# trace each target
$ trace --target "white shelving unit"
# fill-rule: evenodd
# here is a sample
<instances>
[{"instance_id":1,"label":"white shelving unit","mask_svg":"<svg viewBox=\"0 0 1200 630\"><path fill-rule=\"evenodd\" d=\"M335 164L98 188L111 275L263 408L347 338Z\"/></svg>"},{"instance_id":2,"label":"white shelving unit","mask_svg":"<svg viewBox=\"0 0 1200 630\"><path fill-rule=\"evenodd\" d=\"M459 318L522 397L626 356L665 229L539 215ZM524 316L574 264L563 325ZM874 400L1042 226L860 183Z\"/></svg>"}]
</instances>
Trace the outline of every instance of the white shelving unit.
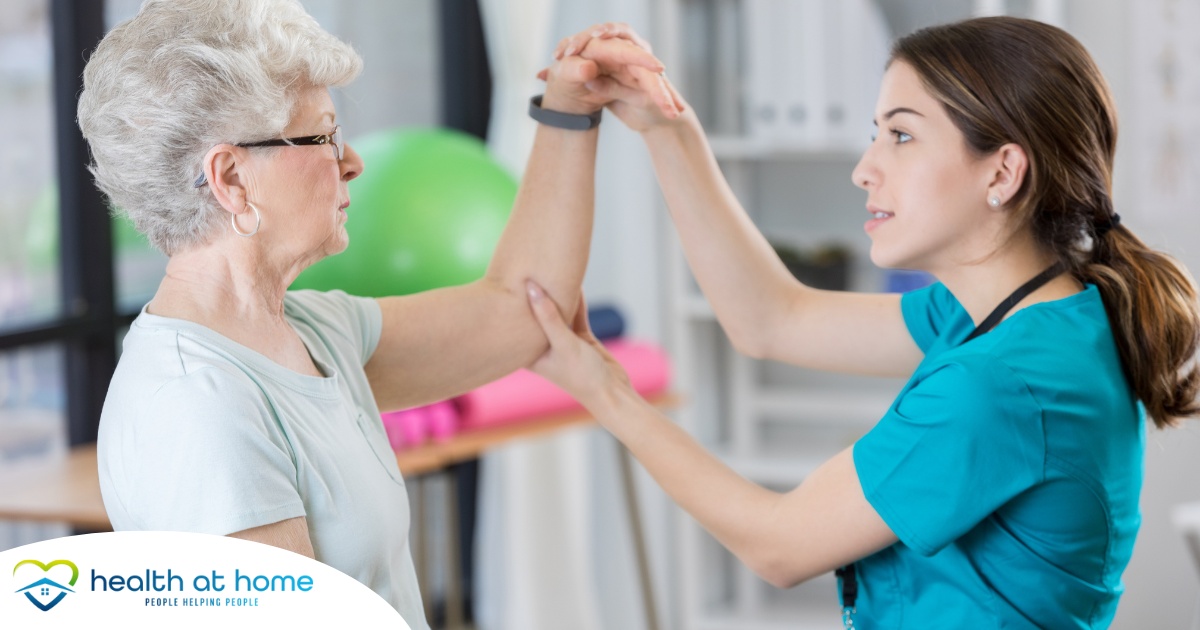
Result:
<instances>
[{"instance_id":1,"label":"white shelving unit","mask_svg":"<svg viewBox=\"0 0 1200 630\"><path fill-rule=\"evenodd\" d=\"M785 3L796 21L857 3L852 20L842 17L837 36L869 50L870 27L859 37L851 29L873 19L886 18L884 38L922 26L982 15L1013 13L1062 25L1065 0L657 0L656 50L670 66L672 77L702 119L723 172L748 213L769 239L809 248L836 240L854 251L850 289L872 291L882 290L881 274L868 262L868 242L862 231L865 195L850 182L850 173L869 140L871 111L879 80L860 68L839 68L836 50L808 42L800 48L824 51L819 66L806 62L796 75L836 77L838 91L870 100L865 109L849 105L817 110L866 113L863 136L826 134L773 136L754 129L755 70L746 65L764 54L748 50L747 38L759 38L746 22L764 24L761 15L747 20L749 4ZM735 352L721 330L712 308L696 286L674 233L668 232L671 343L678 363L677 384L690 402L678 415L681 424L740 474L765 486L783 490L795 487L824 461L850 445L886 412L903 381L839 376L749 359ZM746 569L690 518L683 517L679 522L677 565L673 573L680 593L680 626L685 630L738 630L829 629L842 627L834 579L830 574L785 591L773 588ZM761 27L803 38L804 25L785 23ZM885 45L877 61L880 75L887 51ZM848 86L854 80L867 81L869 86ZM858 65L871 63L856 52ZM786 116L792 106L785 103L779 110Z\"/></svg>"}]
</instances>

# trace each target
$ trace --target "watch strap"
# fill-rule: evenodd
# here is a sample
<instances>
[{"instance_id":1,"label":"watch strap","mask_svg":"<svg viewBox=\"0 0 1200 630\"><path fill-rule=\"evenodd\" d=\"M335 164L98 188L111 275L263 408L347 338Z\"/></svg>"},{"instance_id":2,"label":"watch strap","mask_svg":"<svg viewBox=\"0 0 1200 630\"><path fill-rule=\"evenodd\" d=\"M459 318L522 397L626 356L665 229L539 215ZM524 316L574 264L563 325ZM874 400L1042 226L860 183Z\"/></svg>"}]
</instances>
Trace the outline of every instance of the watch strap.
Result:
<instances>
[{"instance_id":1,"label":"watch strap","mask_svg":"<svg viewBox=\"0 0 1200 630\"><path fill-rule=\"evenodd\" d=\"M528 112L531 118L538 122L549 126L571 130L585 131L594 128L601 122L602 109L589 114L574 114L541 108L543 95L538 95L531 98Z\"/></svg>"}]
</instances>

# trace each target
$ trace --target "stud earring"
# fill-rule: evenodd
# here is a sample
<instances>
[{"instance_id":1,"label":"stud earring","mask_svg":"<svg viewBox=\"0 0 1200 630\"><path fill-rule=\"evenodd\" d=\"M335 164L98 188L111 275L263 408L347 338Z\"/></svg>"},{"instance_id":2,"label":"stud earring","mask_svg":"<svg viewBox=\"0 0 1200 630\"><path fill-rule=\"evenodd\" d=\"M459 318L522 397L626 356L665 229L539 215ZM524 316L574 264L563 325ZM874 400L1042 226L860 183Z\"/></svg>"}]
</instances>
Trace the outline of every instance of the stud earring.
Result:
<instances>
[{"instance_id":1,"label":"stud earring","mask_svg":"<svg viewBox=\"0 0 1200 630\"><path fill-rule=\"evenodd\" d=\"M1000 198L997 196L993 196L989 198L989 204L993 207L998 207L1001 202Z\"/></svg>"}]
</instances>

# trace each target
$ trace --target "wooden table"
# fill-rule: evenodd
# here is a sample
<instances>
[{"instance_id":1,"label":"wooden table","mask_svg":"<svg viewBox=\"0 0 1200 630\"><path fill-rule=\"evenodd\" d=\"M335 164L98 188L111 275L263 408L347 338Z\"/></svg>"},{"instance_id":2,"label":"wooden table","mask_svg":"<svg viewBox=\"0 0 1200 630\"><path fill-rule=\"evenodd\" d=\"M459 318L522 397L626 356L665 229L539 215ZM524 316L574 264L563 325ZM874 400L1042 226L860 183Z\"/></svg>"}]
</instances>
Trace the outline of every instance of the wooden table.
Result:
<instances>
[{"instance_id":1,"label":"wooden table","mask_svg":"<svg viewBox=\"0 0 1200 630\"><path fill-rule=\"evenodd\" d=\"M102 502L98 480L96 446L92 444L71 449L64 457L33 465L20 465L0 476L0 519L62 522L78 528L100 531L112 530Z\"/></svg>"},{"instance_id":2,"label":"wooden table","mask_svg":"<svg viewBox=\"0 0 1200 630\"><path fill-rule=\"evenodd\" d=\"M594 419L584 411L579 411L529 421L460 433L444 442L431 442L421 446L397 452L397 461L402 474L406 477L414 477L443 470L455 464L477 459L488 450L514 440L544 436L570 427L594 424ZM655 404L664 407L672 407L677 404L674 396L665 396L654 400Z\"/></svg>"}]
</instances>

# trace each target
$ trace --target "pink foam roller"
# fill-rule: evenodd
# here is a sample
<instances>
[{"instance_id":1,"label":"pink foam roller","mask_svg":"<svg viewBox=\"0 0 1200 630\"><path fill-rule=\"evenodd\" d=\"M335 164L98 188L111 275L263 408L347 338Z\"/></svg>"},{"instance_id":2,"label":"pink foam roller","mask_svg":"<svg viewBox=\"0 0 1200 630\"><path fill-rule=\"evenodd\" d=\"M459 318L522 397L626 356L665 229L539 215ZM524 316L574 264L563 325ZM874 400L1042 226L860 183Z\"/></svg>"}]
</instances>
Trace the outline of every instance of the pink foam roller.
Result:
<instances>
[{"instance_id":1,"label":"pink foam roller","mask_svg":"<svg viewBox=\"0 0 1200 630\"><path fill-rule=\"evenodd\" d=\"M384 413L381 416L391 447L395 450L422 444L427 440L429 431L429 421L424 407L403 410Z\"/></svg>"},{"instance_id":2,"label":"pink foam roller","mask_svg":"<svg viewBox=\"0 0 1200 630\"><path fill-rule=\"evenodd\" d=\"M402 444L402 438L398 424L395 419L394 414L397 412L385 412L380 414L382 423L390 445L394 451Z\"/></svg>"},{"instance_id":3,"label":"pink foam roller","mask_svg":"<svg viewBox=\"0 0 1200 630\"><path fill-rule=\"evenodd\" d=\"M666 391L671 382L671 370L670 361L665 351L655 344L624 339L616 339L605 344L607 349L626 371L635 390L643 396L649 396Z\"/></svg>"},{"instance_id":4,"label":"pink foam roller","mask_svg":"<svg viewBox=\"0 0 1200 630\"><path fill-rule=\"evenodd\" d=\"M565 392L545 379L527 370L518 371L463 395L457 401L460 412L460 426L464 429L477 428L518 422L543 416L580 409L578 403ZM664 351L653 344L623 339L607 343L606 348L628 373L634 389L645 397L667 390L670 380L670 362Z\"/></svg>"},{"instance_id":5,"label":"pink foam roller","mask_svg":"<svg viewBox=\"0 0 1200 630\"><path fill-rule=\"evenodd\" d=\"M426 411L430 436L436 441L446 441L457 432L459 423L459 412L455 405L448 400L425 407Z\"/></svg>"}]
</instances>

